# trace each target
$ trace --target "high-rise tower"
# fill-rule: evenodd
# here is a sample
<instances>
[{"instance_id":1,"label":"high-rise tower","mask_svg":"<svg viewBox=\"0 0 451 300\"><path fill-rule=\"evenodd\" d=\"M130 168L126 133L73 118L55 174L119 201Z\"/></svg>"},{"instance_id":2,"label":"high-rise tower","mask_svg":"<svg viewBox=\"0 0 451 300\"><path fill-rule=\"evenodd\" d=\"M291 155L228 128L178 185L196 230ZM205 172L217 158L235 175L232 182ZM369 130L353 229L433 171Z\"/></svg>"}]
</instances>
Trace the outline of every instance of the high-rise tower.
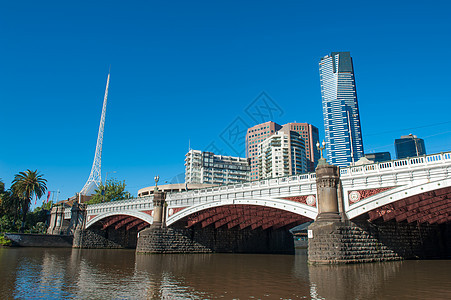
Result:
<instances>
[{"instance_id":1,"label":"high-rise tower","mask_svg":"<svg viewBox=\"0 0 451 300\"><path fill-rule=\"evenodd\" d=\"M92 194L97 187L101 185L102 181L101 180L101 160L103 139L104 127L106 110L108 91L109 86L110 72L108 75L102 110L100 123L99 128L97 141L95 155L92 167L91 172L88 179L80 193L81 195L88 196Z\"/></svg>"},{"instance_id":2,"label":"high-rise tower","mask_svg":"<svg viewBox=\"0 0 451 300\"><path fill-rule=\"evenodd\" d=\"M400 159L410 157L415 157L426 154L425 144L423 139L419 138L415 135L410 134L403 137L402 135L400 139L395 139L395 147L397 159Z\"/></svg>"},{"instance_id":3,"label":"high-rise tower","mask_svg":"<svg viewBox=\"0 0 451 300\"><path fill-rule=\"evenodd\" d=\"M334 52L323 57L319 64L323 113L327 155L328 161L335 165L344 167L352 164L364 156L360 119L353 66L353 62L349 52Z\"/></svg>"}]
</instances>

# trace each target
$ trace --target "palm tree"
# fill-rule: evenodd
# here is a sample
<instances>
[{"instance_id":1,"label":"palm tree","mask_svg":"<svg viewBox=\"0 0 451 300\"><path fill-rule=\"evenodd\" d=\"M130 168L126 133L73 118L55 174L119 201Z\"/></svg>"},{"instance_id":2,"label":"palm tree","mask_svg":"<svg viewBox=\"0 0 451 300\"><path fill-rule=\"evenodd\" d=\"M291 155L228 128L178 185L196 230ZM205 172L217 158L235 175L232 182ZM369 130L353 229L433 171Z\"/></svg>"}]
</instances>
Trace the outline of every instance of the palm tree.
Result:
<instances>
[{"instance_id":1,"label":"palm tree","mask_svg":"<svg viewBox=\"0 0 451 300\"><path fill-rule=\"evenodd\" d=\"M19 172L19 174L16 174L11 187L14 193L18 196L21 201L22 218L22 222L21 231L23 231L25 224L26 216L29 210L30 205L33 195L35 195L39 198L43 196L47 189L46 185L47 179L42 178L43 174L39 174L37 170L33 171L28 169L26 172Z\"/></svg>"}]
</instances>

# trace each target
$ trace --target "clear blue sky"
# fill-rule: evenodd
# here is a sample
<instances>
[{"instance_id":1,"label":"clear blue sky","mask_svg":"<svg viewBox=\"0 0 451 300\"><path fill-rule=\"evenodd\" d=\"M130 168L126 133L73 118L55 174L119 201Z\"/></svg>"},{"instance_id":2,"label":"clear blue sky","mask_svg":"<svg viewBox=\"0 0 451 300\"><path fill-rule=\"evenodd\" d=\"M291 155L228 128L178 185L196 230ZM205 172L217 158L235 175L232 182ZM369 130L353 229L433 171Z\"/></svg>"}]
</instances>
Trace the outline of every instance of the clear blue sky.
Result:
<instances>
[{"instance_id":1,"label":"clear blue sky","mask_svg":"<svg viewBox=\"0 0 451 300\"><path fill-rule=\"evenodd\" d=\"M313 123L323 132L318 64L321 57L333 51L350 51L354 61L365 152L390 151L394 157L394 139L411 132L424 139L428 153L451 150L451 65L450 52L451 22L449 1L257 1L1 1L0 6L0 121L1 134L0 155L0 176L8 188L16 172L37 168L48 181L49 190L60 190L59 199L65 199L80 191L87 179L92 165L108 69L111 64L111 78L103 145L102 174L126 181L128 190L134 194L140 188L152 185L154 175L159 174L163 182L184 172L184 158L190 140L192 149L204 150L212 143L226 154L244 153L243 141L228 133L257 122L251 111L261 106L263 99L255 100L264 90L271 99L272 115L266 118L281 124L292 121Z\"/></svg>"}]
</instances>

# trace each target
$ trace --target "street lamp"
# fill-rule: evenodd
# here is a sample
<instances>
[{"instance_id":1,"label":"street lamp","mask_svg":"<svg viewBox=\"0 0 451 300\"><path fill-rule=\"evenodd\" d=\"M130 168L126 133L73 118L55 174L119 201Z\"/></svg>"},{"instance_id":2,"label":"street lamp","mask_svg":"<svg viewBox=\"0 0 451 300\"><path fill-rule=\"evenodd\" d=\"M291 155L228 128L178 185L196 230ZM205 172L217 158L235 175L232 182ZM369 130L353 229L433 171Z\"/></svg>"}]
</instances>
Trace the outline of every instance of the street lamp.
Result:
<instances>
[{"instance_id":1,"label":"street lamp","mask_svg":"<svg viewBox=\"0 0 451 300\"><path fill-rule=\"evenodd\" d=\"M155 182L155 186L154 190L157 191L158 191L158 182L160 178L158 175L154 177Z\"/></svg>"},{"instance_id":2,"label":"street lamp","mask_svg":"<svg viewBox=\"0 0 451 300\"><path fill-rule=\"evenodd\" d=\"M322 146L321 148L320 145L319 140L316 144L317 148L320 152L320 158L324 158L323 155L323 150L325 149L325 145L326 145L325 141L323 139Z\"/></svg>"},{"instance_id":3,"label":"street lamp","mask_svg":"<svg viewBox=\"0 0 451 300\"><path fill-rule=\"evenodd\" d=\"M325 145L326 145L325 141L323 139L322 146L321 148L320 145L319 140L316 144L317 148L320 152L320 158L318 162L318 165L323 165L327 164L326 160L323 156L323 150L325 149Z\"/></svg>"}]
</instances>

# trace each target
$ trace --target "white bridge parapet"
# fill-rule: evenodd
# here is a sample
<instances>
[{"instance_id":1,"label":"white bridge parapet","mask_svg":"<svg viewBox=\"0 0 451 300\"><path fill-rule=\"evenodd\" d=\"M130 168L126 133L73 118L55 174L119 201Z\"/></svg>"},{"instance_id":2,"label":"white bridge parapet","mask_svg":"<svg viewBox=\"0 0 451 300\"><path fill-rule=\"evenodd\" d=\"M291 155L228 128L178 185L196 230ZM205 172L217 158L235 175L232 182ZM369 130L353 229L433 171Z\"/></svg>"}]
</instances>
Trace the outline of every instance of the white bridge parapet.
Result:
<instances>
[{"instance_id":1,"label":"white bridge parapet","mask_svg":"<svg viewBox=\"0 0 451 300\"><path fill-rule=\"evenodd\" d=\"M184 207L202 203L222 201L229 202L232 200L272 199L270 198L288 197L293 195L312 194L316 194L316 173L305 174L250 182L239 184L216 187L183 192L169 193L166 198L169 207Z\"/></svg>"},{"instance_id":2,"label":"white bridge parapet","mask_svg":"<svg viewBox=\"0 0 451 300\"><path fill-rule=\"evenodd\" d=\"M344 168L340 169L340 175L343 186L344 208L349 217L354 217L374 207L368 205L374 197L370 197L361 202L351 203L349 195L352 191L385 188L393 188L390 190L381 192L379 196L389 195L407 189L411 192L413 187L435 182L442 181L446 184L451 181L451 152L446 152L418 157ZM287 201L280 198L311 195L316 195L316 173L308 173L299 175L248 182L239 184L215 187L189 191L168 193L166 199L169 208L185 208L195 206L201 207L205 204L214 203L214 206L237 203L252 204L252 200L279 208L283 209L281 202ZM153 195L149 196L92 205L88 205L87 210L88 217L125 211L149 211L153 209ZM301 203L295 204L303 210L308 210L309 217L317 213L317 208ZM70 209L65 209L65 218L70 218Z\"/></svg>"}]
</instances>

